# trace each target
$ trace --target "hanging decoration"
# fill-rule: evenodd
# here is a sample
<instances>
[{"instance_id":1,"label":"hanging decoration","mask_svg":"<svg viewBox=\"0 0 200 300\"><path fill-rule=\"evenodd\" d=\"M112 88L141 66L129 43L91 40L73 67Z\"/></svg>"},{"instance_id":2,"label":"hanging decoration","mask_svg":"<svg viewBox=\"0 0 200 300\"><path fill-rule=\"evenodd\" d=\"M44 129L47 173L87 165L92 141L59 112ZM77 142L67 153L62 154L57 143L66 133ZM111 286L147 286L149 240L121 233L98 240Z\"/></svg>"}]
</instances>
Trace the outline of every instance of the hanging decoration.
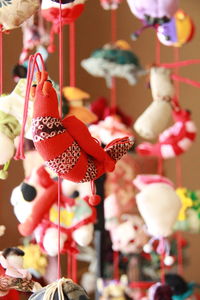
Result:
<instances>
[{"instance_id":1,"label":"hanging decoration","mask_svg":"<svg viewBox=\"0 0 200 300\"><path fill-rule=\"evenodd\" d=\"M56 241L58 240L58 207L57 203L58 191L58 183L52 180L42 165L38 170L33 170L31 176L13 190L11 197L11 204L13 205L15 214L20 223L18 229L23 236L28 236L34 234L34 236L41 249L51 256L54 256L58 254L58 249ZM60 227L61 231L60 238L60 248L61 252L72 251L77 251L74 247L74 242L81 246L85 246L89 245L93 237L93 224L95 221L95 211L87 202L88 198L87 195L90 191L90 186L88 183L77 185L63 179L62 186L62 191L60 207L61 211L60 216Z\"/></svg>"},{"instance_id":2,"label":"hanging decoration","mask_svg":"<svg viewBox=\"0 0 200 300\"><path fill-rule=\"evenodd\" d=\"M174 104L173 113L174 125L165 130L164 132L159 135L158 142L155 144L148 143L146 142L142 143L136 147L136 151L141 155L155 156L160 157L164 159L172 158L176 156L180 155L189 149L192 145L196 137L196 133L197 131L196 127L194 123L191 119L191 114L189 110L183 109L178 105Z\"/></svg>"},{"instance_id":3,"label":"hanging decoration","mask_svg":"<svg viewBox=\"0 0 200 300\"><path fill-rule=\"evenodd\" d=\"M31 0L25 0L27 1L21 0L13 0L8 3L7 4L7 0L5 1L1 1L0 10L0 23L3 27L2 28L3 31L10 30L20 26L21 24L34 14L36 13L36 12L39 8L40 1L38 0L34 0L34 2Z\"/></svg>"},{"instance_id":4,"label":"hanging decoration","mask_svg":"<svg viewBox=\"0 0 200 300\"><path fill-rule=\"evenodd\" d=\"M58 33L59 33L59 28L60 14L59 9L60 11L60 5L59 1L46 0L42 0L41 9L41 13L45 20L46 20L52 23L52 25L50 33L50 43L48 47L48 50L50 53L55 51L54 39L54 35ZM72 1L63 1L61 8L61 26L63 26L71 23L75 21L82 13L84 9L86 0L76 0Z\"/></svg>"},{"instance_id":5,"label":"hanging decoration","mask_svg":"<svg viewBox=\"0 0 200 300\"><path fill-rule=\"evenodd\" d=\"M137 56L132 52L129 44L125 41L120 40L109 44L107 44L100 48L94 51L89 58L82 60L81 64L84 69L90 74L96 77L101 77L105 78L107 86L111 88L112 82L112 78L116 77L123 78L127 80L129 84L133 85L137 83L138 77L145 74L145 71L141 68L139 60Z\"/></svg>"},{"instance_id":6,"label":"hanging decoration","mask_svg":"<svg viewBox=\"0 0 200 300\"><path fill-rule=\"evenodd\" d=\"M171 71L168 69L160 67L152 67L150 70L150 84L153 100L153 101L146 109L137 119L134 124L134 128L137 133L142 137L146 139L151 140L156 139L163 130L167 128L169 121L171 117L171 103L174 96L174 87L173 83L171 79Z\"/></svg>"},{"instance_id":7,"label":"hanging decoration","mask_svg":"<svg viewBox=\"0 0 200 300\"><path fill-rule=\"evenodd\" d=\"M24 252L18 248L10 247L12 248L5 248L2 252L1 250L0 261L1 266L0 279L0 296L3 296L8 294L10 289L15 289L19 291L26 292L35 292L41 289L41 285L37 282L33 281L32 278L31 274L25 269L23 269L23 260Z\"/></svg>"},{"instance_id":8,"label":"hanging decoration","mask_svg":"<svg viewBox=\"0 0 200 300\"><path fill-rule=\"evenodd\" d=\"M136 196L136 201L139 211L145 222L147 226L147 232L154 237L144 247L144 252L151 252L154 241L158 239L159 243L157 249L158 253L165 256L165 260L166 264L172 261L170 255L169 257L170 251L168 242L165 238L171 235L173 231L173 227L177 219L179 212L181 208L181 202L174 189L172 182L168 179L164 177L157 175L138 175L133 181L134 185L138 188L140 192ZM170 215L165 213L166 211L170 211ZM173 210L170 208L173 207Z\"/></svg>"},{"instance_id":9,"label":"hanging decoration","mask_svg":"<svg viewBox=\"0 0 200 300\"><path fill-rule=\"evenodd\" d=\"M192 20L189 15L182 10L178 10L168 23L166 23L157 27L157 36L160 42L166 46L180 47L187 43L191 41L194 35L195 28Z\"/></svg>"},{"instance_id":10,"label":"hanging decoration","mask_svg":"<svg viewBox=\"0 0 200 300\"><path fill-rule=\"evenodd\" d=\"M84 289L70 279L64 278L62 278L44 287L40 290L29 297L29 300L43 300L41 299L48 300L54 300L59 299L68 300L78 300L80 299L85 300L89 300L89 299Z\"/></svg>"},{"instance_id":11,"label":"hanging decoration","mask_svg":"<svg viewBox=\"0 0 200 300\"><path fill-rule=\"evenodd\" d=\"M122 1L123 0L100 0L100 3L103 9L108 10L114 10L118 8Z\"/></svg>"}]
</instances>

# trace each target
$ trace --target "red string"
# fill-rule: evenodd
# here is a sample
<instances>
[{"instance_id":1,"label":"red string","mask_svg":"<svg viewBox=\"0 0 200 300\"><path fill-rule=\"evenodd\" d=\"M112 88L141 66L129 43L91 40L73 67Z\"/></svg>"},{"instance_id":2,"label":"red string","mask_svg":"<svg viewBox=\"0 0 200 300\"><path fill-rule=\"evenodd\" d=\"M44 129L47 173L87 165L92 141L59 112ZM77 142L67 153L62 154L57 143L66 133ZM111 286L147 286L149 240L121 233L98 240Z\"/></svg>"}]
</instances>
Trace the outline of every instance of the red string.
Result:
<instances>
[{"instance_id":1,"label":"red string","mask_svg":"<svg viewBox=\"0 0 200 300\"><path fill-rule=\"evenodd\" d=\"M60 5L59 8L59 82L60 96L59 111L60 117L62 120L62 98L63 78L63 39L62 20L62 9L61 0L59 0ZM61 277L61 262L60 255L61 251L60 246L60 237L61 233L60 226L60 211L61 207L60 203L61 199L61 192L62 194L61 187L61 179L59 175L58 178L58 199L57 203L58 207L58 261L57 276L59 280Z\"/></svg>"},{"instance_id":2,"label":"red string","mask_svg":"<svg viewBox=\"0 0 200 300\"><path fill-rule=\"evenodd\" d=\"M172 79L177 81L191 85L195 87L200 88L200 82L192 80L188 78L179 76L180 75L172 74Z\"/></svg>"},{"instance_id":3,"label":"red string","mask_svg":"<svg viewBox=\"0 0 200 300\"><path fill-rule=\"evenodd\" d=\"M69 26L69 36L70 42L69 40L70 49L69 47L70 61L70 85L71 87L75 87L76 85L76 47L76 37L75 22L71 22Z\"/></svg>"},{"instance_id":4,"label":"red string","mask_svg":"<svg viewBox=\"0 0 200 300\"><path fill-rule=\"evenodd\" d=\"M155 52L156 56L155 61L156 59L156 65L160 65L161 57L161 45L157 37L156 35L156 54Z\"/></svg>"},{"instance_id":5,"label":"red string","mask_svg":"<svg viewBox=\"0 0 200 300\"><path fill-rule=\"evenodd\" d=\"M119 280L119 275L120 277L119 270L119 252L117 251L113 251L113 262L114 274L114 278L115 280Z\"/></svg>"},{"instance_id":6,"label":"red string","mask_svg":"<svg viewBox=\"0 0 200 300\"><path fill-rule=\"evenodd\" d=\"M177 244L177 252L178 268L178 273L179 275L183 275L183 260L182 245L182 236L180 232L177 232L176 236Z\"/></svg>"},{"instance_id":7,"label":"red string","mask_svg":"<svg viewBox=\"0 0 200 300\"><path fill-rule=\"evenodd\" d=\"M158 157L158 167L157 172L161 177L163 174L163 158L162 157Z\"/></svg>"},{"instance_id":8,"label":"red string","mask_svg":"<svg viewBox=\"0 0 200 300\"><path fill-rule=\"evenodd\" d=\"M111 10L111 42L114 43L116 42L117 36L117 10Z\"/></svg>"},{"instance_id":9,"label":"red string","mask_svg":"<svg viewBox=\"0 0 200 300\"><path fill-rule=\"evenodd\" d=\"M193 59L193 60L177 61L173 63L164 63L160 64L161 67L170 68L182 67L191 65L196 64L200 64L200 59Z\"/></svg>"},{"instance_id":10,"label":"red string","mask_svg":"<svg viewBox=\"0 0 200 300\"><path fill-rule=\"evenodd\" d=\"M72 258L71 253L68 253L67 260L67 277L71 278L72 276L71 271L72 267L71 269L72 262Z\"/></svg>"},{"instance_id":11,"label":"red string","mask_svg":"<svg viewBox=\"0 0 200 300\"><path fill-rule=\"evenodd\" d=\"M35 65L37 68L39 72L39 67L37 62L37 58L39 57L41 61L42 67L43 72L45 69L44 61L41 54L39 53L34 54L36 55L31 55L29 58L27 76L27 81L25 97L24 106L23 116L22 127L18 146L14 159L18 160L19 159L23 159L25 158L24 153L24 140L25 128L28 115L28 105L31 87L34 74L35 70Z\"/></svg>"},{"instance_id":12,"label":"red string","mask_svg":"<svg viewBox=\"0 0 200 300\"><path fill-rule=\"evenodd\" d=\"M165 268L164 259L165 255L164 252L163 252L160 257L160 261L161 273L161 283L164 284L165 284Z\"/></svg>"},{"instance_id":13,"label":"red string","mask_svg":"<svg viewBox=\"0 0 200 300\"><path fill-rule=\"evenodd\" d=\"M2 25L0 25L0 95L2 95L3 91L3 38Z\"/></svg>"},{"instance_id":14,"label":"red string","mask_svg":"<svg viewBox=\"0 0 200 300\"><path fill-rule=\"evenodd\" d=\"M110 95L111 101L112 114L116 115L117 100L116 83L116 79L113 77L111 81L111 91ZM117 38L117 10L111 10L111 39L112 43L115 43Z\"/></svg>"},{"instance_id":15,"label":"red string","mask_svg":"<svg viewBox=\"0 0 200 300\"><path fill-rule=\"evenodd\" d=\"M72 280L75 282L77 282L77 263L76 254L72 254Z\"/></svg>"}]
</instances>

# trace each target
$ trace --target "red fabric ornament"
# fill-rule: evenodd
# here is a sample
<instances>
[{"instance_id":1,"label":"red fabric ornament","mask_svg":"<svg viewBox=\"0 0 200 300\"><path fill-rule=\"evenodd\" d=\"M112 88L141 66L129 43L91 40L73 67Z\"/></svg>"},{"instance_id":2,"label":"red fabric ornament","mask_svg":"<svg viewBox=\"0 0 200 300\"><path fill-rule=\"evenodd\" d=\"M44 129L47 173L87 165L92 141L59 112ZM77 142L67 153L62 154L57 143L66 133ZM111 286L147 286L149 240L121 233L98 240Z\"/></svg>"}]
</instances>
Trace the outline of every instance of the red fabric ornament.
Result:
<instances>
[{"instance_id":1,"label":"red fabric ornament","mask_svg":"<svg viewBox=\"0 0 200 300\"><path fill-rule=\"evenodd\" d=\"M59 33L60 15L60 4L58 3L53 3L52 1L48 0L44 0L42 1L41 12L43 18L52 23L52 27L50 33L50 44L48 48L49 53L50 52L54 52L55 51L54 38L54 34L55 34ZM82 13L84 9L85 5L84 0L82 1L76 0L70 3L64 4L61 6L61 10L62 26L69 24L75 21Z\"/></svg>"},{"instance_id":2,"label":"red fabric ornament","mask_svg":"<svg viewBox=\"0 0 200 300\"><path fill-rule=\"evenodd\" d=\"M90 134L87 127L79 120L74 116L69 116L62 120L61 120L59 116L57 95L51 83L47 80L48 74L45 72L40 73L38 86L32 90L35 95L33 118L32 124L34 145L45 161L47 166L62 178L76 182L81 182L94 181L103 174L108 171L113 171L117 160L119 160L132 146L134 142L133 138L125 137L124 138L115 140L109 144L103 149L95 139Z\"/></svg>"}]
</instances>

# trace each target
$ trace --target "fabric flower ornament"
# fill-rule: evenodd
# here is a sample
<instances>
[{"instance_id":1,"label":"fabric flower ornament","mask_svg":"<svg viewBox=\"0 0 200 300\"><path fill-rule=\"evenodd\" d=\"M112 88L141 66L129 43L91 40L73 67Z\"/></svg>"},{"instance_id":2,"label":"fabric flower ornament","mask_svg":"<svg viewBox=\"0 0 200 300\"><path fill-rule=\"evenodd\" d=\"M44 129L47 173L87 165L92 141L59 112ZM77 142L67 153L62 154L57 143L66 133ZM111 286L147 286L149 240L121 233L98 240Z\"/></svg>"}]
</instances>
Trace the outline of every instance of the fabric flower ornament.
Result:
<instances>
[{"instance_id":1,"label":"fabric flower ornament","mask_svg":"<svg viewBox=\"0 0 200 300\"><path fill-rule=\"evenodd\" d=\"M46 0L42 0L41 9L41 13L45 20L46 20L52 23L52 25L50 33L50 44L48 47L48 51L50 52L54 52L55 50L54 39L54 35L59 32L60 9L60 5L59 1ZM75 21L82 13L84 9L86 0L76 0L72 1L63 1L63 3L61 7L62 25L63 26L67 24L69 24Z\"/></svg>"},{"instance_id":2,"label":"fabric flower ornament","mask_svg":"<svg viewBox=\"0 0 200 300\"><path fill-rule=\"evenodd\" d=\"M20 25L30 17L39 9L40 1L38 0L33 0L35 1L29 0L25 0L27 1L21 0L1 0L0 3L0 23L3 27L3 30L10 30L20 26Z\"/></svg>"},{"instance_id":3,"label":"fabric flower ornament","mask_svg":"<svg viewBox=\"0 0 200 300\"><path fill-rule=\"evenodd\" d=\"M138 118L135 122L134 127L135 131L142 137L148 140L152 140L158 138L159 134L163 132L167 127L171 117L171 102L174 95L174 87L173 83L171 79L171 70L161 67L152 67L150 70L150 84L153 101Z\"/></svg>"},{"instance_id":4,"label":"fabric flower ornament","mask_svg":"<svg viewBox=\"0 0 200 300\"><path fill-rule=\"evenodd\" d=\"M14 212L20 223L18 229L23 236L28 236L33 235L40 248L50 256L56 256L58 253L57 240L58 242L58 213L59 209L57 204L58 190L58 185L56 181L52 180L43 166L38 169L33 171L31 176L14 189L11 196L11 202L14 208ZM72 251L76 251L74 244L76 243L81 246L87 246L92 241L93 235L93 224L95 221L95 209L88 204L88 197L86 197L90 190L90 184L86 183L82 184L77 184L63 180L62 183L61 206L60 221L61 230L60 241L60 246L61 252ZM53 239L55 243L51 243Z\"/></svg>"},{"instance_id":5,"label":"fabric flower ornament","mask_svg":"<svg viewBox=\"0 0 200 300\"><path fill-rule=\"evenodd\" d=\"M82 60L81 65L88 73L96 77L101 77L105 78L107 86L111 88L111 82L112 77L124 78L132 85L136 84L139 77L146 72L141 68L140 63L138 58L131 50L131 48L127 42L119 40L113 44L107 44L100 48L96 50L91 54L89 58Z\"/></svg>"},{"instance_id":6,"label":"fabric flower ornament","mask_svg":"<svg viewBox=\"0 0 200 300\"><path fill-rule=\"evenodd\" d=\"M121 138L125 136L129 136L129 137L133 136L133 131L120 121L122 120L116 116L108 116L97 124L91 125L89 126L89 130L92 136L96 138L106 145L110 143L113 139Z\"/></svg>"},{"instance_id":7,"label":"fabric flower ornament","mask_svg":"<svg viewBox=\"0 0 200 300\"><path fill-rule=\"evenodd\" d=\"M178 10L168 23L166 23L157 27L157 36L160 42L165 45L168 46L180 47L189 42L193 37L195 29L194 24L192 20L189 15L188 15L182 10Z\"/></svg>"},{"instance_id":8,"label":"fabric flower ornament","mask_svg":"<svg viewBox=\"0 0 200 300\"><path fill-rule=\"evenodd\" d=\"M182 203L182 206L178 216L178 220L181 221L185 220L186 218L186 213L187 209L193 205L193 202L191 198L187 196L187 189L185 188L178 188L177 187L176 192L180 199Z\"/></svg>"},{"instance_id":9,"label":"fabric flower ornament","mask_svg":"<svg viewBox=\"0 0 200 300\"><path fill-rule=\"evenodd\" d=\"M47 268L48 262L47 256L43 253L42 253L40 248L39 245L29 243L31 244L28 244L23 246L19 246L20 249L25 253L23 261L23 266L26 270L27 268L31 274L37 278L44 276Z\"/></svg>"},{"instance_id":10,"label":"fabric flower ornament","mask_svg":"<svg viewBox=\"0 0 200 300\"><path fill-rule=\"evenodd\" d=\"M180 155L189 149L192 145L196 137L197 130L195 125L191 118L191 114L188 110L182 109L179 107L175 107L173 113L174 125L165 130L164 132L159 135L158 142L154 144L148 143L146 142L142 143L136 147L136 151L141 155L154 156L160 157L164 159L172 158L176 156Z\"/></svg>"},{"instance_id":11,"label":"fabric flower ornament","mask_svg":"<svg viewBox=\"0 0 200 300\"><path fill-rule=\"evenodd\" d=\"M108 10L113 10L117 9L122 1L123 0L100 0L100 3L103 8L103 9Z\"/></svg>"}]
</instances>

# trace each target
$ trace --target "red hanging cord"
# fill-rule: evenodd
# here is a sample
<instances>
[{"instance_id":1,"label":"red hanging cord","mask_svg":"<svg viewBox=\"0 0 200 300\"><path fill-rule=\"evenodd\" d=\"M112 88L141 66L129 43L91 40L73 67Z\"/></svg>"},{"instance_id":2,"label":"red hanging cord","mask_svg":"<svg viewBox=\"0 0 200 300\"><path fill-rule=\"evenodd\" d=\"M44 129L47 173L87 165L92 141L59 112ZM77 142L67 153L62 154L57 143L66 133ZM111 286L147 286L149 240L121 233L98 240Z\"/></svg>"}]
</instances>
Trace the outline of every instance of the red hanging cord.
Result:
<instances>
[{"instance_id":1,"label":"red hanging cord","mask_svg":"<svg viewBox=\"0 0 200 300\"><path fill-rule=\"evenodd\" d=\"M40 58L42 66L42 69L44 72L45 68L44 61L41 54L39 53L34 54L36 55L31 55L29 58L27 76L27 81L25 97L24 106L23 118L22 125L18 147L15 155L14 159L18 160L19 159L23 159L25 158L24 153L24 140L25 128L28 115L28 107L30 92L35 69L36 66L38 71L39 71L39 67L37 62L37 58Z\"/></svg>"},{"instance_id":2,"label":"red hanging cord","mask_svg":"<svg viewBox=\"0 0 200 300\"><path fill-rule=\"evenodd\" d=\"M119 280L120 275L119 272L119 252L117 251L113 251L113 262L114 274L114 278L115 280Z\"/></svg>"},{"instance_id":3,"label":"red hanging cord","mask_svg":"<svg viewBox=\"0 0 200 300\"><path fill-rule=\"evenodd\" d=\"M62 20L62 7L61 0L59 0L60 5L59 8L59 82L60 98L59 109L60 117L62 120L62 98L63 78L63 39ZM60 255L61 251L60 246L60 234L61 236L60 224L61 196L62 191L61 188L61 179L59 175L58 177L58 198L57 202L58 208L58 259L57 257L58 261L57 276L59 280L61 277L61 262Z\"/></svg>"},{"instance_id":4,"label":"red hanging cord","mask_svg":"<svg viewBox=\"0 0 200 300\"><path fill-rule=\"evenodd\" d=\"M73 253L72 256L72 280L75 282L77 282L77 262L76 253Z\"/></svg>"},{"instance_id":5,"label":"red hanging cord","mask_svg":"<svg viewBox=\"0 0 200 300\"><path fill-rule=\"evenodd\" d=\"M71 87L75 87L76 85L76 37L75 22L73 22L69 24L69 45L70 45L69 49L69 53L70 59L69 58L70 66L70 85Z\"/></svg>"},{"instance_id":6,"label":"red hanging cord","mask_svg":"<svg viewBox=\"0 0 200 300\"><path fill-rule=\"evenodd\" d=\"M178 274L182 276L183 274L183 259L182 244L182 234L179 232L178 231L176 235L177 247L177 254L178 270Z\"/></svg>"},{"instance_id":7,"label":"red hanging cord","mask_svg":"<svg viewBox=\"0 0 200 300\"><path fill-rule=\"evenodd\" d=\"M117 10L111 10L111 42L114 44L116 42L117 36ZM116 79L114 78L112 78L111 83L111 91L110 95L111 101L111 106L113 115L117 114L116 113L117 100L116 83Z\"/></svg>"},{"instance_id":8,"label":"red hanging cord","mask_svg":"<svg viewBox=\"0 0 200 300\"><path fill-rule=\"evenodd\" d=\"M195 64L200 64L200 59L194 59L192 60L178 61L171 63L164 63L160 64L161 67L170 68L183 67Z\"/></svg>"},{"instance_id":9,"label":"red hanging cord","mask_svg":"<svg viewBox=\"0 0 200 300\"><path fill-rule=\"evenodd\" d=\"M71 268L72 264L72 257L70 251L67 256L67 277L71 278L72 276L72 271L71 273L72 266Z\"/></svg>"},{"instance_id":10,"label":"red hanging cord","mask_svg":"<svg viewBox=\"0 0 200 300\"><path fill-rule=\"evenodd\" d=\"M0 95L2 95L3 91L3 38L2 25L0 25Z\"/></svg>"},{"instance_id":11,"label":"red hanging cord","mask_svg":"<svg viewBox=\"0 0 200 300\"><path fill-rule=\"evenodd\" d=\"M157 37L156 35L156 50L155 55L156 53L155 62L156 60L156 65L160 65L161 57L161 46L160 42Z\"/></svg>"}]
</instances>

